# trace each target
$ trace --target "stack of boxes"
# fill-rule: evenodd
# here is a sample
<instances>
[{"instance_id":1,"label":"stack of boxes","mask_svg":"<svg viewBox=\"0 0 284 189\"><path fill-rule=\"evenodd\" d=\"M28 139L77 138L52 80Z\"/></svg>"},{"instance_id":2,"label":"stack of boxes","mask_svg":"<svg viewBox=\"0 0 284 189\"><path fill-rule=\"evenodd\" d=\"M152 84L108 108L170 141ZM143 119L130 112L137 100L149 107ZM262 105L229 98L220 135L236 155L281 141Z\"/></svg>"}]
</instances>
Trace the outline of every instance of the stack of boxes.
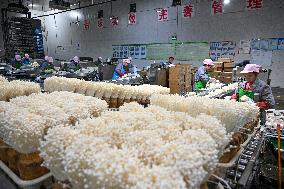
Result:
<instances>
[{"instance_id":1,"label":"stack of boxes","mask_svg":"<svg viewBox=\"0 0 284 189\"><path fill-rule=\"evenodd\" d=\"M173 67L170 67L169 74L169 87L172 95L173 94L181 94L189 92L193 91L192 90L192 65L188 64L177 64Z\"/></svg>"},{"instance_id":2,"label":"stack of boxes","mask_svg":"<svg viewBox=\"0 0 284 189\"><path fill-rule=\"evenodd\" d=\"M232 77L233 73L234 63L230 58L218 58L218 61L216 62L214 62L214 71L209 72L210 76L226 84L232 83Z\"/></svg>"}]
</instances>

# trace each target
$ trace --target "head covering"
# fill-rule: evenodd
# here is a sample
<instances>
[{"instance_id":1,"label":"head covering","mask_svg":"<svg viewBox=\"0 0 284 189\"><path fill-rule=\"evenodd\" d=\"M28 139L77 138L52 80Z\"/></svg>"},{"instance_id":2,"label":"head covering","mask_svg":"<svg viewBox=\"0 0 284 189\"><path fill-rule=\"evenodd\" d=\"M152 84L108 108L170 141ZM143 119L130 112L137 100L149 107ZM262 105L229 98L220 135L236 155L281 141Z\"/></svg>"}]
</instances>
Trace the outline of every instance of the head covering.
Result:
<instances>
[{"instance_id":1,"label":"head covering","mask_svg":"<svg viewBox=\"0 0 284 189\"><path fill-rule=\"evenodd\" d=\"M26 53L24 56L26 57L24 58L29 58L29 54Z\"/></svg>"},{"instance_id":2,"label":"head covering","mask_svg":"<svg viewBox=\"0 0 284 189\"><path fill-rule=\"evenodd\" d=\"M21 56L19 55L15 55L15 59L18 61L21 61Z\"/></svg>"},{"instance_id":3,"label":"head covering","mask_svg":"<svg viewBox=\"0 0 284 189\"><path fill-rule=\"evenodd\" d=\"M210 59L206 59L203 61L203 65L207 65L212 66L214 65L213 61Z\"/></svg>"},{"instance_id":4,"label":"head covering","mask_svg":"<svg viewBox=\"0 0 284 189\"><path fill-rule=\"evenodd\" d=\"M52 57L48 57L48 61L49 63L53 63L53 58Z\"/></svg>"},{"instance_id":5,"label":"head covering","mask_svg":"<svg viewBox=\"0 0 284 189\"><path fill-rule=\"evenodd\" d=\"M48 61L49 59L49 57L47 56L45 56L44 60Z\"/></svg>"},{"instance_id":6,"label":"head covering","mask_svg":"<svg viewBox=\"0 0 284 189\"><path fill-rule=\"evenodd\" d=\"M169 59L173 59L174 61L174 57L172 56L170 56Z\"/></svg>"},{"instance_id":7,"label":"head covering","mask_svg":"<svg viewBox=\"0 0 284 189\"><path fill-rule=\"evenodd\" d=\"M77 56L76 55L73 59L74 62L79 63L79 57Z\"/></svg>"},{"instance_id":8,"label":"head covering","mask_svg":"<svg viewBox=\"0 0 284 189\"><path fill-rule=\"evenodd\" d=\"M247 64L244 69L244 70L239 73L251 73L256 72L254 73L259 73L260 67L262 66L255 64Z\"/></svg>"},{"instance_id":9,"label":"head covering","mask_svg":"<svg viewBox=\"0 0 284 189\"><path fill-rule=\"evenodd\" d=\"M130 63L130 59L126 58L127 59L123 59L123 63L128 63L129 64Z\"/></svg>"}]
</instances>

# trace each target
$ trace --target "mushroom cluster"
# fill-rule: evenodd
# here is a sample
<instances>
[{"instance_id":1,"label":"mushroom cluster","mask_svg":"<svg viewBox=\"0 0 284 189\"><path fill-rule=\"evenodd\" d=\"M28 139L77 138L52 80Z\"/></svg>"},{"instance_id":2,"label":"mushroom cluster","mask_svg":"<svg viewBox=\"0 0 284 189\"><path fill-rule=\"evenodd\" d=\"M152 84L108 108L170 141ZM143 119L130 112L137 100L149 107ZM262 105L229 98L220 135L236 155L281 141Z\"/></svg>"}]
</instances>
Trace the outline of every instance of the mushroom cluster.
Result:
<instances>
[{"instance_id":1,"label":"mushroom cluster","mask_svg":"<svg viewBox=\"0 0 284 189\"><path fill-rule=\"evenodd\" d=\"M23 96L12 99L8 102L0 101L0 137L4 142L16 150L21 153L31 153L37 151L39 146L40 141L49 128L57 126L61 124L75 124L80 119L85 119L99 115L103 111L107 109L107 105L105 101L96 98L68 92L56 92L48 94L41 93L39 94L33 94L29 96Z\"/></svg>"},{"instance_id":2,"label":"mushroom cluster","mask_svg":"<svg viewBox=\"0 0 284 189\"><path fill-rule=\"evenodd\" d=\"M202 114L194 118L183 112L173 112L157 106L151 106L144 108L133 101L121 107L119 111L106 111L102 113L100 117L81 121L74 127L67 127L61 126L49 129L41 143L40 150L40 154L44 160L44 165L50 169L57 179L62 180L68 179L74 188L161 188L165 189L170 188L196 188L212 173L225 146L228 142L230 138L223 124L217 119L209 115Z\"/></svg>"},{"instance_id":3,"label":"mushroom cluster","mask_svg":"<svg viewBox=\"0 0 284 189\"><path fill-rule=\"evenodd\" d=\"M44 85L44 90L48 92L59 91L66 91L84 94L88 96L94 96L100 98L108 98L131 99L142 99L144 100L149 99L152 94L169 94L171 89L156 85L146 85L148 84L137 86L123 85L119 85L111 83L101 82L93 82L76 79L72 78L56 77L52 77L45 80Z\"/></svg>"},{"instance_id":4,"label":"mushroom cluster","mask_svg":"<svg viewBox=\"0 0 284 189\"><path fill-rule=\"evenodd\" d=\"M18 96L27 96L34 93L40 93L41 91L39 84L38 84L31 82L16 80L9 82L3 77L1 77L0 80L0 101L9 101L9 100Z\"/></svg>"},{"instance_id":5,"label":"mushroom cluster","mask_svg":"<svg viewBox=\"0 0 284 189\"><path fill-rule=\"evenodd\" d=\"M246 124L258 118L259 111L258 107L248 103L243 102L243 103L238 102L219 99L210 99L210 98L194 96L190 97L184 97L176 95L153 95L150 100L151 100L151 104L159 106L168 109L166 110L181 112L185 112L194 117L195 117L201 114L205 114L209 115L214 116L220 120L226 127L227 131L230 132L235 131L242 127Z\"/></svg>"}]
</instances>

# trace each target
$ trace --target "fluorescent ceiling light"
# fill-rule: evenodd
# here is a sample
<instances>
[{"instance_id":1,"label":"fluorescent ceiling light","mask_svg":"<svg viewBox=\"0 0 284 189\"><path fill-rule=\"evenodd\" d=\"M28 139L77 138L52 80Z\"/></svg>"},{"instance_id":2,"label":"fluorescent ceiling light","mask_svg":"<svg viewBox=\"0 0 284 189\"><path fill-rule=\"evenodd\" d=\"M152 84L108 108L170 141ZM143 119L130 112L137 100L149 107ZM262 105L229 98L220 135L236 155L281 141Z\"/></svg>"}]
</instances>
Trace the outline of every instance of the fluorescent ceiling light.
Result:
<instances>
[{"instance_id":1,"label":"fluorescent ceiling light","mask_svg":"<svg viewBox=\"0 0 284 189\"><path fill-rule=\"evenodd\" d=\"M70 17L76 19L77 19L77 16L79 20L82 16L80 12L74 11L70 11Z\"/></svg>"},{"instance_id":2,"label":"fluorescent ceiling light","mask_svg":"<svg viewBox=\"0 0 284 189\"><path fill-rule=\"evenodd\" d=\"M27 6L35 8L40 6L37 4L30 4Z\"/></svg>"},{"instance_id":3,"label":"fluorescent ceiling light","mask_svg":"<svg viewBox=\"0 0 284 189\"><path fill-rule=\"evenodd\" d=\"M226 5L230 3L230 0L225 0L222 2Z\"/></svg>"}]
</instances>

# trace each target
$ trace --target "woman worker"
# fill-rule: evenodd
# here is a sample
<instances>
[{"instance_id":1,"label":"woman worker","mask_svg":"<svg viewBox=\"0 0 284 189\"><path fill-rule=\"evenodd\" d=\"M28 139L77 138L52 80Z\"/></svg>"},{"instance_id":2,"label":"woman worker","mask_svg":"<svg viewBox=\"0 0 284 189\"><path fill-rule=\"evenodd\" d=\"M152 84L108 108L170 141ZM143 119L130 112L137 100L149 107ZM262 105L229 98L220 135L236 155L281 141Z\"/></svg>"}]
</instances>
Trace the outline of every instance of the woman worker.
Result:
<instances>
[{"instance_id":1,"label":"woman worker","mask_svg":"<svg viewBox=\"0 0 284 189\"><path fill-rule=\"evenodd\" d=\"M203 66L199 67L198 71L195 74L195 92L198 93L200 89L202 89L206 87L206 83L210 80L208 72L214 65L213 61L210 59L205 59L203 62Z\"/></svg>"},{"instance_id":2,"label":"woman worker","mask_svg":"<svg viewBox=\"0 0 284 189\"><path fill-rule=\"evenodd\" d=\"M52 72L54 70L53 59L52 57L44 57L48 60L42 64L41 69L42 71L47 72Z\"/></svg>"},{"instance_id":3,"label":"woman worker","mask_svg":"<svg viewBox=\"0 0 284 189\"><path fill-rule=\"evenodd\" d=\"M19 55L15 55L15 58L12 63L12 66L17 69L20 69L22 65L21 60L21 56Z\"/></svg>"},{"instance_id":4,"label":"woman worker","mask_svg":"<svg viewBox=\"0 0 284 189\"><path fill-rule=\"evenodd\" d=\"M81 66L79 62L80 62L79 57L77 56L75 56L70 62L68 65L68 70L71 71L75 72L80 69L81 69Z\"/></svg>"},{"instance_id":5,"label":"woman worker","mask_svg":"<svg viewBox=\"0 0 284 189\"><path fill-rule=\"evenodd\" d=\"M240 102L242 97L246 96L255 101L256 105L260 108L261 114L261 124L265 124L265 110L270 109L268 108L273 108L275 104L275 102L270 86L268 85L263 81L258 78L258 75L260 71L260 66L256 64L247 64L244 69L241 73L244 74L246 81L241 83L235 94L232 97L232 99L235 99ZM260 94L259 95L256 100L254 98L256 93Z\"/></svg>"},{"instance_id":6,"label":"woman worker","mask_svg":"<svg viewBox=\"0 0 284 189\"><path fill-rule=\"evenodd\" d=\"M123 59L123 62L118 64L115 68L113 75L112 80L115 80L121 77L125 74L125 71L124 66L128 66L126 65L130 64L130 59L126 58L128 59Z\"/></svg>"},{"instance_id":7,"label":"woman worker","mask_svg":"<svg viewBox=\"0 0 284 189\"><path fill-rule=\"evenodd\" d=\"M29 54L26 53L23 59L22 60L22 64L25 65L29 65L30 63L30 59Z\"/></svg>"}]
</instances>

